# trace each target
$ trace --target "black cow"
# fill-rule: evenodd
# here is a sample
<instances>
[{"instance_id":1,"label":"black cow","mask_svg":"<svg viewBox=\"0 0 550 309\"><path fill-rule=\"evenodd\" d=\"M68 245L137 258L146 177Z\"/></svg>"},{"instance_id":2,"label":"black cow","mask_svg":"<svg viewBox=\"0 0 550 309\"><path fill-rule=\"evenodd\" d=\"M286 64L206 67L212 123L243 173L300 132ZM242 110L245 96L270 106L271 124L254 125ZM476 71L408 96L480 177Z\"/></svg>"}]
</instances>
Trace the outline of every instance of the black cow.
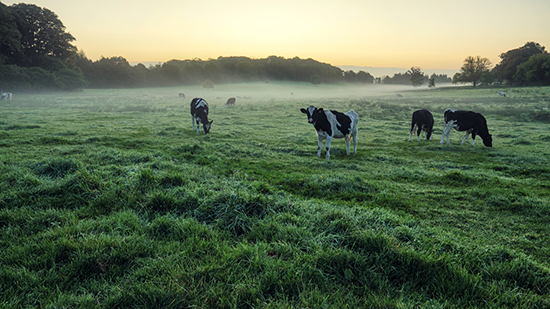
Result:
<instances>
[{"instance_id":1,"label":"black cow","mask_svg":"<svg viewBox=\"0 0 550 309\"><path fill-rule=\"evenodd\" d=\"M310 106L306 109L302 108L301 112L307 115L309 123L314 125L318 139L318 147L317 156L320 158L322 146L322 141L326 138L326 159L330 159L330 146L333 138L344 138L346 143L347 151L348 156L350 153L350 141L353 137L354 147L354 155L356 154L357 144L357 129L358 117L357 113L352 110L345 113L341 113L334 110L326 111L321 108L317 108L313 106Z\"/></svg>"},{"instance_id":2,"label":"black cow","mask_svg":"<svg viewBox=\"0 0 550 309\"><path fill-rule=\"evenodd\" d=\"M234 106L236 101L236 98L232 97L233 98L229 98L225 104L225 106Z\"/></svg>"},{"instance_id":3,"label":"black cow","mask_svg":"<svg viewBox=\"0 0 550 309\"><path fill-rule=\"evenodd\" d=\"M192 119L192 123L193 131L195 131L195 121L197 126L197 135L200 131L200 124L202 122L205 134L208 134L210 130L212 122L208 120L208 104L204 99L200 98L194 98L190 103Z\"/></svg>"},{"instance_id":4,"label":"black cow","mask_svg":"<svg viewBox=\"0 0 550 309\"><path fill-rule=\"evenodd\" d=\"M492 147L492 137L489 133L486 120L481 114L471 111L462 111L451 109L447 109L444 113L445 128L441 140L440 145L444 143L445 138L447 138L447 144L450 144L449 137L450 130L453 128L458 131L466 131L466 134L461 144L462 146L471 132L472 135L472 145L475 146L475 136L478 135L482 138L484 145L488 147Z\"/></svg>"},{"instance_id":5,"label":"black cow","mask_svg":"<svg viewBox=\"0 0 550 309\"><path fill-rule=\"evenodd\" d=\"M410 143L416 127L417 131L418 140L420 143L420 135L422 130L426 131L425 132L425 140L431 140L431 136L433 131L434 131L433 127L434 123L433 115L427 109L418 110L414 112L413 111L411 128L410 132L409 141Z\"/></svg>"}]
</instances>

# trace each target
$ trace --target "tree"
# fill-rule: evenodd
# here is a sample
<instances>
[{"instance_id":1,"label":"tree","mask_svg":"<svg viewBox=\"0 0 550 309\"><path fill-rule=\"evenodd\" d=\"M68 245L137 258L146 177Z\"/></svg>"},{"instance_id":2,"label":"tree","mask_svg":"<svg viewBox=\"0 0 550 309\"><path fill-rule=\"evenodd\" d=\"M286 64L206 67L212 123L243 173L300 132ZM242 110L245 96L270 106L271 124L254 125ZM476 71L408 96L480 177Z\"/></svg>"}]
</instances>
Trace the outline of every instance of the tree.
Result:
<instances>
[{"instance_id":1,"label":"tree","mask_svg":"<svg viewBox=\"0 0 550 309\"><path fill-rule=\"evenodd\" d=\"M361 83L367 84L371 84L374 82L374 78L370 73L362 71L359 71L356 76L356 80Z\"/></svg>"},{"instance_id":2,"label":"tree","mask_svg":"<svg viewBox=\"0 0 550 309\"><path fill-rule=\"evenodd\" d=\"M518 66L527 61L532 56L538 54L546 54L545 47L537 43L533 42L528 42L523 46L519 48L510 50L500 55L501 62L494 67L493 72L497 79L510 82L514 82L514 76L516 73Z\"/></svg>"},{"instance_id":3,"label":"tree","mask_svg":"<svg viewBox=\"0 0 550 309\"><path fill-rule=\"evenodd\" d=\"M421 72L420 67L411 67L411 69L406 73L409 74L411 76L410 79L411 83L414 87L418 87L422 85L424 82L424 74L425 73Z\"/></svg>"},{"instance_id":4,"label":"tree","mask_svg":"<svg viewBox=\"0 0 550 309\"><path fill-rule=\"evenodd\" d=\"M70 33L65 32L65 27L58 17L55 13L45 8L41 8L35 5L22 3L12 5L10 9L15 18L15 21L21 35L21 49L23 56L17 64L24 66L34 66L34 61L40 57L47 56L66 60L77 51L76 47L71 44L75 39Z\"/></svg>"},{"instance_id":5,"label":"tree","mask_svg":"<svg viewBox=\"0 0 550 309\"><path fill-rule=\"evenodd\" d=\"M514 76L514 80L521 84L531 84L550 85L550 54L545 53L543 54L537 54L530 57L529 60L518 66L516 73Z\"/></svg>"},{"instance_id":6,"label":"tree","mask_svg":"<svg viewBox=\"0 0 550 309\"><path fill-rule=\"evenodd\" d=\"M488 58L483 58L479 56L474 57L468 56L465 60L460 72L456 73L453 77L452 83L473 83L473 87L475 88L485 72L489 70L491 63Z\"/></svg>"},{"instance_id":7,"label":"tree","mask_svg":"<svg viewBox=\"0 0 550 309\"><path fill-rule=\"evenodd\" d=\"M431 88L435 88L435 77L434 75L436 74L433 74L429 79L429 83L428 87Z\"/></svg>"},{"instance_id":8,"label":"tree","mask_svg":"<svg viewBox=\"0 0 550 309\"><path fill-rule=\"evenodd\" d=\"M311 83L316 86L320 84L321 84L321 78L317 75L313 75L311 78Z\"/></svg>"},{"instance_id":9,"label":"tree","mask_svg":"<svg viewBox=\"0 0 550 309\"><path fill-rule=\"evenodd\" d=\"M210 89L214 88L214 84L213 83L210 79L207 79L203 82L202 87L203 88Z\"/></svg>"},{"instance_id":10,"label":"tree","mask_svg":"<svg viewBox=\"0 0 550 309\"><path fill-rule=\"evenodd\" d=\"M15 57L21 51L20 44L21 34L18 29L14 17L7 6L6 6L0 2L0 65L6 63L13 63Z\"/></svg>"}]
</instances>

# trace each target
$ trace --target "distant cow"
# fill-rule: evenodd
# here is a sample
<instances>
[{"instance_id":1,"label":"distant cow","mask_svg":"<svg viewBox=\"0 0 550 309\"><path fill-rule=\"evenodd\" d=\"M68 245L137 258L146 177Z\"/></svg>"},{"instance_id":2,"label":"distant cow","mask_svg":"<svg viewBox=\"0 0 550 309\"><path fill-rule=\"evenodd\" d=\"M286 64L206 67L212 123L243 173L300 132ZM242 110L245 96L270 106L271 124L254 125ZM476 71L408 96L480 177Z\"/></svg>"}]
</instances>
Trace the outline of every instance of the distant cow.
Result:
<instances>
[{"instance_id":1,"label":"distant cow","mask_svg":"<svg viewBox=\"0 0 550 309\"><path fill-rule=\"evenodd\" d=\"M507 97L506 96L506 95L504 91L499 91L497 92L499 96Z\"/></svg>"},{"instance_id":2,"label":"distant cow","mask_svg":"<svg viewBox=\"0 0 550 309\"><path fill-rule=\"evenodd\" d=\"M179 93L179 97L183 98L187 98L186 97L184 93Z\"/></svg>"},{"instance_id":3,"label":"distant cow","mask_svg":"<svg viewBox=\"0 0 550 309\"><path fill-rule=\"evenodd\" d=\"M204 99L200 98L194 98L190 104L191 109L192 121L193 131L195 131L195 121L197 126L197 135L200 131L200 125L202 122L205 134L208 134L210 130L212 122L208 120L208 104Z\"/></svg>"},{"instance_id":4,"label":"distant cow","mask_svg":"<svg viewBox=\"0 0 550 309\"><path fill-rule=\"evenodd\" d=\"M434 121L432 113L425 109L418 110L414 112L413 111L412 120L410 134L409 138L409 142L411 142L413 134L417 127L417 134L418 140L420 143L420 135L422 130L426 131L425 132L425 140L431 140L431 136L434 129L433 130Z\"/></svg>"},{"instance_id":5,"label":"distant cow","mask_svg":"<svg viewBox=\"0 0 550 309\"><path fill-rule=\"evenodd\" d=\"M225 106L234 106L236 101L237 100L233 97L231 98L229 98L225 104Z\"/></svg>"},{"instance_id":6,"label":"distant cow","mask_svg":"<svg viewBox=\"0 0 550 309\"><path fill-rule=\"evenodd\" d=\"M400 94L396 94L396 97L401 98L402 98L404 97Z\"/></svg>"},{"instance_id":7,"label":"distant cow","mask_svg":"<svg viewBox=\"0 0 550 309\"><path fill-rule=\"evenodd\" d=\"M470 133L472 134L472 145L475 146L475 136L478 135L482 138L484 145L488 147L492 147L492 137L489 133L486 120L481 114L471 111L460 111L452 109L447 109L444 113L445 128L441 140L440 145L444 143L445 138L447 138L447 144L450 144L449 137L450 130L453 128L458 131L466 131L466 134L461 144L464 144Z\"/></svg>"},{"instance_id":8,"label":"distant cow","mask_svg":"<svg viewBox=\"0 0 550 309\"><path fill-rule=\"evenodd\" d=\"M11 92L7 92L5 93L1 93L0 98L0 100L10 100L11 102L12 98L12 94Z\"/></svg>"},{"instance_id":9,"label":"distant cow","mask_svg":"<svg viewBox=\"0 0 550 309\"><path fill-rule=\"evenodd\" d=\"M307 115L309 123L315 126L318 139L318 147L317 156L320 158L322 146L322 141L326 138L326 159L330 159L330 146L333 138L344 138L346 143L347 151L348 156L350 153L350 141L353 137L354 149L354 155L356 154L357 144L357 131L358 117L357 113L352 110L345 113L341 113L334 110L326 111L321 108L317 108L313 106L310 106L306 109L302 108L301 112Z\"/></svg>"}]
</instances>

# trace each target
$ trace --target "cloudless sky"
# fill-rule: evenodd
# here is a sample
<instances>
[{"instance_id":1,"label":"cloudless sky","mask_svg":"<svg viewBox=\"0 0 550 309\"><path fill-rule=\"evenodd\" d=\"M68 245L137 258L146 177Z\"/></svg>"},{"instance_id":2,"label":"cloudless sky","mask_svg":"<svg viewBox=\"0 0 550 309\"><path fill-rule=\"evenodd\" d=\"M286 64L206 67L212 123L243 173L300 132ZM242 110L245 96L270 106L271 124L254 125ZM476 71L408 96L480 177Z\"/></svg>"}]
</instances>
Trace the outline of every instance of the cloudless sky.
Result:
<instances>
[{"instance_id":1,"label":"cloudless sky","mask_svg":"<svg viewBox=\"0 0 550 309\"><path fill-rule=\"evenodd\" d=\"M264 58L270 56L310 58L335 65L409 68L417 65L423 69L459 69L467 56L480 56L489 58L494 65L500 62L499 54L523 46L526 42L535 41L550 50L550 0L466 0L456 1L434 0L279 0L266 1L256 0L35 0L26 2L52 10L76 39L73 43L93 61L103 57L121 56L132 62L164 62L172 59L215 58L222 56L245 56L253 58ZM8 6L20 1L1 1Z\"/></svg>"}]
</instances>

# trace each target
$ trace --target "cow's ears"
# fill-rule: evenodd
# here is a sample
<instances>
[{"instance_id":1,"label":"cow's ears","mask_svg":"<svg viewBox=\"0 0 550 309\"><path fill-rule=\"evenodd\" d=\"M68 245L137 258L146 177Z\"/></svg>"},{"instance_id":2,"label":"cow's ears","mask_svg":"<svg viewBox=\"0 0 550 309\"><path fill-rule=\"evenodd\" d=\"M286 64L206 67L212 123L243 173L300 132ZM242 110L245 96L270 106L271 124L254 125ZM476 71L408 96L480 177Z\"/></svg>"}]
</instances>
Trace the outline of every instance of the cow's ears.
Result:
<instances>
[{"instance_id":1,"label":"cow's ears","mask_svg":"<svg viewBox=\"0 0 550 309\"><path fill-rule=\"evenodd\" d=\"M302 111L300 112L307 114L307 110L303 108L299 109Z\"/></svg>"},{"instance_id":2,"label":"cow's ears","mask_svg":"<svg viewBox=\"0 0 550 309\"><path fill-rule=\"evenodd\" d=\"M324 112L323 108L319 108L318 110L317 108L318 113Z\"/></svg>"}]
</instances>

